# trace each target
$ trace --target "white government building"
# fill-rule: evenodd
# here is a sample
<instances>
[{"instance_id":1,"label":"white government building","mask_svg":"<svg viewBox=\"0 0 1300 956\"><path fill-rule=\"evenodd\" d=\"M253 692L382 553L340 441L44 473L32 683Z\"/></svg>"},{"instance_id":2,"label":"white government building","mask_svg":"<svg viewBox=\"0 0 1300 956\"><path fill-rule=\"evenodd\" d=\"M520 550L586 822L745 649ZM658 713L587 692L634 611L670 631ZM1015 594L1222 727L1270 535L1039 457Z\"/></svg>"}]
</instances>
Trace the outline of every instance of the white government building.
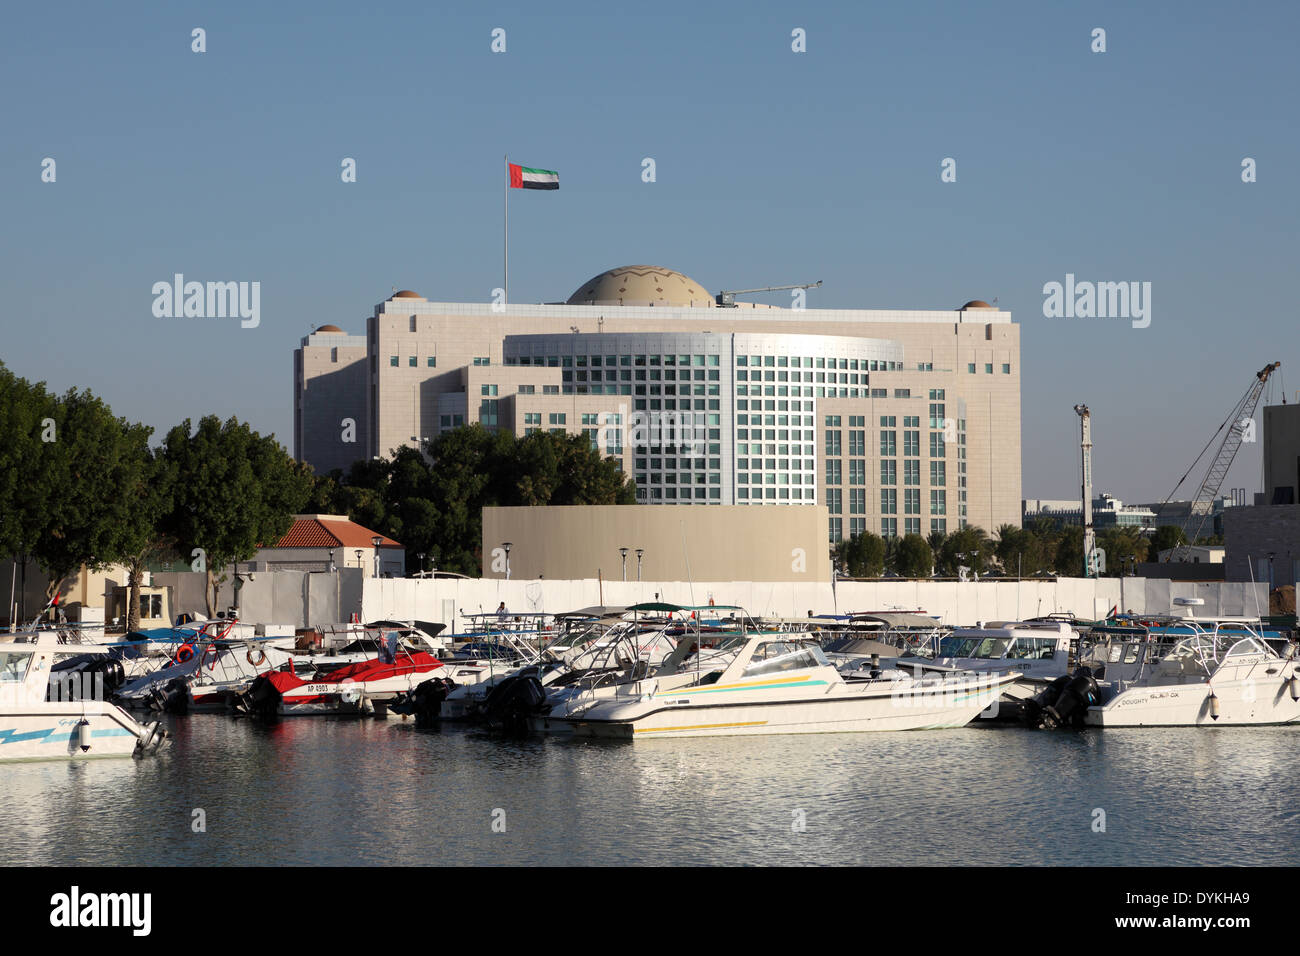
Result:
<instances>
[{"instance_id":1,"label":"white government building","mask_svg":"<svg viewBox=\"0 0 1300 956\"><path fill-rule=\"evenodd\" d=\"M589 435L594 446L620 460L644 504L825 505L832 542L866 530L889 536L1021 523L1020 334L1009 313L974 300L953 311L784 309L745 301L727 305L680 272L653 266L626 266L585 281L564 304L439 303L403 290L376 306L363 335L349 335L333 324L319 327L295 352L295 455L323 473L474 423L523 435L543 429Z\"/></svg>"}]
</instances>

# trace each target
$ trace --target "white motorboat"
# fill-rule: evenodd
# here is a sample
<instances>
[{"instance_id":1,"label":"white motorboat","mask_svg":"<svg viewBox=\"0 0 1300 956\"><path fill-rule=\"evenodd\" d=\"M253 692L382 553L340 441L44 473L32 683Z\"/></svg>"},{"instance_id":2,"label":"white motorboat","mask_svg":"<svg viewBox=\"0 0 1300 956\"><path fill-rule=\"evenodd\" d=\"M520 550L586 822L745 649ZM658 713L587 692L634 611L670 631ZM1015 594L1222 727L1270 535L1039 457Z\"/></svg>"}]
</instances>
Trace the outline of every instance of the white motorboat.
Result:
<instances>
[{"instance_id":1,"label":"white motorboat","mask_svg":"<svg viewBox=\"0 0 1300 956\"><path fill-rule=\"evenodd\" d=\"M976 628L957 628L940 641L934 658L897 657L886 660L883 665L907 669L917 674L967 672L989 674L1015 670L1022 677L1004 690L1003 701L1012 704L1035 696L1054 680L1070 674L1071 652L1077 645L1079 635L1070 624L1060 621L990 622L987 626ZM858 661L840 668L847 674L872 666L867 662Z\"/></svg>"},{"instance_id":2,"label":"white motorboat","mask_svg":"<svg viewBox=\"0 0 1300 956\"><path fill-rule=\"evenodd\" d=\"M1279 654L1249 622L1216 622L1212 629L1193 625L1194 632L1157 657L1150 652L1160 646L1152 642L1133 645L1134 657L1114 676L1105 671L1075 678L1095 680L1095 700L1082 715L1086 725L1107 727L1283 724L1300 721L1300 683L1294 646L1288 647L1285 656Z\"/></svg>"},{"instance_id":3,"label":"white motorboat","mask_svg":"<svg viewBox=\"0 0 1300 956\"><path fill-rule=\"evenodd\" d=\"M33 759L141 756L155 752L163 745L168 735L158 722L138 723L124 710L102 699L102 681L80 680L80 674L50 680L55 658L61 654L82 653L82 647L61 645L53 632L35 632L20 640L0 644L0 761ZM73 683L81 685L72 692Z\"/></svg>"},{"instance_id":4,"label":"white motorboat","mask_svg":"<svg viewBox=\"0 0 1300 956\"><path fill-rule=\"evenodd\" d=\"M827 660L816 643L786 634L752 634L725 666L709 668L693 664L671 674L666 667L654 676L617 686L611 696L593 696L588 707L575 702L563 716L538 713L531 723L538 730L560 729L558 723L576 735L643 740L652 738L927 729L964 726L999 697L1020 674L954 674L917 679L897 669L875 671L858 678L844 676Z\"/></svg>"}]
</instances>

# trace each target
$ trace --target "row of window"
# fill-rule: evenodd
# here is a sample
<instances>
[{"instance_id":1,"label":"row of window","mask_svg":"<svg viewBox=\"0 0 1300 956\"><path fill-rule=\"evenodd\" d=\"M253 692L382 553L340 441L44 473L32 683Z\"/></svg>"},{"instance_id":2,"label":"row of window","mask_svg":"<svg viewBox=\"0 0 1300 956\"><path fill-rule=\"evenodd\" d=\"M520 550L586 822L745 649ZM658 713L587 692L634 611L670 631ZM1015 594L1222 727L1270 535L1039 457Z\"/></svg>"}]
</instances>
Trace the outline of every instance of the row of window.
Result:
<instances>
[{"instance_id":1,"label":"row of window","mask_svg":"<svg viewBox=\"0 0 1300 956\"><path fill-rule=\"evenodd\" d=\"M1010 374L1011 368L1009 363L1001 363L1001 374ZM984 363L984 374L993 374L993 363ZM968 374L976 374L976 363L968 363Z\"/></svg>"},{"instance_id":2,"label":"row of window","mask_svg":"<svg viewBox=\"0 0 1300 956\"><path fill-rule=\"evenodd\" d=\"M881 536L887 538L899 537L898 518L882 518L880 524ZM839 517L831 517L829 521L829 537L831 542L843 541L843 519ZM921 534L921 518L904 518L903 534ZM850 518L850 536L857 536L866 533L866 518ZM946 518L931 518L929 531L947 533Z\"/></svg>"}]
</instances>

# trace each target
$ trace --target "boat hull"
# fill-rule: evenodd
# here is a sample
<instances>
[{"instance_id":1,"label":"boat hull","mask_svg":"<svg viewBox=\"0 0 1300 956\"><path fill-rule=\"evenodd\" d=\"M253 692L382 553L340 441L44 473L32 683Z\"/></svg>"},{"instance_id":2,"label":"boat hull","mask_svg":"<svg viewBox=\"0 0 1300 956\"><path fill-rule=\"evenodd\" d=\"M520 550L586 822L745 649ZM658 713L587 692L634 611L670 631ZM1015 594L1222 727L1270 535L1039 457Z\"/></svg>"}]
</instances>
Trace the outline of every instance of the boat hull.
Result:
<instances>
[{"instance_id":1,"label":"boat hull","mask_svg":"<svg viewBox=\"0 0 1300 956\"><path fill-rule=\"evenodd\" d=\"M649 701L592 708L585 716L566 718L538 717L533 724L539 730L586 736L638 740L663 738L792 734L880 732L963 727L1000 697L1013 678L999 678L953 687L940 692L894 693L864 692L850 684L840 693L793 699L773 699L743 703L696 702L690 690L680 691L669 701Z\"/></svg>"},{"instance_id":2,"label":"boat hull","mask_svg":"<svg viewBox=\"0 0 1300 956\"><path fill-rule=\"evenodd\" d=\"M140 724L116 706L73 708L56 704L31 705L17 712L0 713L0 762L53 759L89 759L107 757L128 757L153 751L162 744L165 734L156 723ZM88 746L84 746L80 727L84 720L89 728Z\"/></svg>"},{"instance_id":3,"label":"boat hull","mask_svg":"<svg viewBox=\"0 0 1300 956\"><path fill-rule=\"evenodd\" d=\"M1248 681L1214 682L1213 693L1218 700L1219 712L1217 719L1212 715L1210 683L1157 685L1129 688L1103 705L1090 706L1084 718L1087 725L1106 727L1272 725L1300 722L1300 701L1293 700L1284 681Z\"/></svg>"}]
</instances>

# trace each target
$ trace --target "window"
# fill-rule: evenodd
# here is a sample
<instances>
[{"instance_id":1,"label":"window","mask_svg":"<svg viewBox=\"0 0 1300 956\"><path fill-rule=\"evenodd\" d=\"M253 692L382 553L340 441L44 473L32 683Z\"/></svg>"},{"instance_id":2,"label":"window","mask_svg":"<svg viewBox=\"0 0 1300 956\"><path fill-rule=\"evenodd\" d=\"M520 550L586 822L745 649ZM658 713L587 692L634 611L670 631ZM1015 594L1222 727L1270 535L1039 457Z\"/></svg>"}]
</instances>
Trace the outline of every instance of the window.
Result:
<instances>
[{"instance_id":1,"label":"window","mask_svg":"<svg viewBox=\"0 0 1300 956\"><path fill-rule=\"evenodd\" d=\"M527 384L518 386L518 390L520 394L526 394L530 395L535 394L535 385Z\"/></svg>"},{"instance_id":2,"label":"window","mask_svg":"<svg viewBox=\"0 0 1300 956\"><path fill-rule=\"evenodd\" d=\"M473 366L485 366L490 365L490 357L473 357ZM548 362L548 364L555 364L553 361L552 362Z\"/></svg>"},{"instance_id":3,"label":"window","mask_svg":"<svg viewBox=\"0 0 1300 956\"><path fill-rule=\"evenodd\" d=\"M933 515L942 515L946 514L946 490L930 490L930 513Z\"/></svg>"},{"instance_id":4,"label":"window","mask_svg":"<svg viewBox=\"0 0 1300 956\"><path fill-rule=\"evenodd\" d=\"M930 473L930 485L941 486L946 485L946 463L943 461L932 461L929 463Z\"/></svg>"},{"instance_id":5,"label":"window","mask_svg":"<svg viewBox=\"0 0 1300 956\"><path fill-rule=\"evenodd\" d=\"M829 538L831 542L838 542L842 540L842 518L836 517L829 518Z\"/></svg>"},{"instance_id":6,"label":"window","mask_svg":"<svg viewBox=\"0 0 1300 956\"><path fill-rule=\"evenodd\" d=\"M890 488L886 489L882 488L880 492L880 497L881 505L880 510L882 514L897 514L897 493L896 489Z\"/></svg>"},{"instance_id":7,"label":"window","mask_svg":"<svg viewBox=\"0 0 1300 956\"><path fill-rule=\"evenodd\" d=\"M866 454L865 449L865 431L861 430L853 430L849 432L849 452L850 456L862 456Z\"/></svg>"},{"instance_id":8,"label":"window","mask_svg":"<svg viewBox=\"0 0 1300 956\"><path fill-rule=\"evenodd\" d=\"M910 389L904 389L896 388L894 391L894 398L910 398Z\"/></svg>"},{"instance_id":9,"label":"window","mask_svg":"<svg viewBox=\"0 0 1300 956\"><path fill-rule=\"evenodd\" d=\"M946 519L940 518L932 518L930 523L931 527L931 532L938 532L946 534Z\"/></svg>"},{"instance_id":10,"label":"window","mask_svg":"<svg viewBox=\"0 0 1300 956\"><path fill-rule=\"evenodd\" d=\"M920 485L920 464L919 459L904 459L904 485Z\"/></svg>"},{"instance_id":11,"label":"window","mask_svg":"<svg viewBox=\"0 0 1300 956\"><path fill-rule=\"evenodd\" d=\"M850 514L854 514L861 515L866 513L866 494L865 489L859 488L850 489Z\"/></svg>"},{"instance_id":12,"label":"window","mask_svg":"<svg viewBox=\"0 0 1300 956\"><path fill-rule=\"evenodd\" d=\"M976 371L976 367L975 363L968 363L968 373L973 375Z\"/></svg>"},{"instance_id":13,"label":"window","mask_svg":"<svg viewBox=\"0 0 1300 956\"><path fill-rule=\"evenodd\" d=\"M494 399L482 399L480 406L480 414L479 421L486 427L495 427L498 423L498 400Z\"/></svg>"},{"instance_id":14,"label":"window","mask_svg":"<svg viewBox=\"0 0 1300 956\"><path fill-rule=\"evenodd\" d=\"M390 367L398 367L400 363L399 362L399 356L393 354L390 358Z\"/></svg>"},{"instance_id":15,"label":"window","mask_svg":"<svg viewBox=\"0 0 1300 956\"><path fill-rule=\"evenodd\" d=\"M543 385L543 395L553 395L559 393L559 385Z\"/></svg>"},{"instance_id":16,"label":"window","mask_svg":"<svg viewBox=\"0 0 1300 956\"><path fill-rule=\"evenodd\" d=\"M837 485L842 484L842 478L841 463L839 460L829 459L826 462L826 483L829 485Z\"/></svg>"},{"instance_id":17,"label":"window","mask_svg":"<svg viewBox=\"0 0 1300 956\"><path fill-rule=\"evenodd\" d=\"M920 515L920 490L915 488L911 488L904 491L904 513L910 515Z\"/></svg>"},{"instance_id":18,"label":"window","mask_svg":"<svg viewBox=\"0 0 1300 956\"><path fill-rule=\"evenodd\" d=\"M897 455L897 435L896 431L880 431L880 457L887 457Z\"/></svg>"},{"instance_id":19,"label":"window","mask_svg":"<svg viewBox=\"0 0 1300 956\"><path fill-rule=\"evenodd\" d=\"M827 489L826 498L829 513L833 515L837 515L842 513L842 490L837 489Z\"/></svg>"},{"instance_id":20,"label":"window","mask_svg":"<svg viewBox=\"0 0 1300 956\"><path fill-rule=\"evenodd\" d=\"M904 456L920 456L919 431L909 431L904 432Z\"/></svg>"},{"instance_id":21,"label":"window","mask_svg":"<svg viewBox=\"0 0 1300 956\"><path fill-rule=\"evenodd\" d=\"M917 518L906 518L904 530L905 534L920 534L921 519Z\"/></svg>"},{"instance_id":22,"label":"window","mask_svg":"<svg viewBox=\"0 0 1300 956\"><path fill-rule=\"evenodd\" d=\"M1010 374L1010 363L1003 363L1001 366L1001 372L1004 374Z\"/></svg>"},{"instance_id":23,"label":"window","mask_svg":"<svg viewBox=\"0 0 1300 956\"><path fill-rule=\"evenodd\" d=\"M992 374L993 368L992 363L985 363L985 374Z\"/></svg>"},{"instance_id":24,"label":"window","mask_svg":"<svg viewBox=\"0 0 1300 956\"><path fill-rule=\"evenodd\" d=\"M850 518L850 537L857 537L866 533L866 518Z\"/></svg>"},{"instance_id":25,"label":"window","mask_svg":"<svg viewBox=\"0 0 1300 956\"><path fill-rule=\"evenodd\" d=\"M428 356L426 362L427 367L436 367L436 356Z\"/></svg>"},{"instance_id":26,"label":"window","mask_svg":"<svg viewBox=\"0 0 1300 956\"><path fill-rule=\"evenodd\" d=\"M945 455L945 446L943 433L939 432L932 432L929 436L929 454L931 458L943 458Z\"/></svg>"},{"instance_id":27,"label":"window","mask_svg":"<svg viewBox=\"0 0 1300 956\"><path fill-rule=\"evenodd\" d=\"M881 533L884 538L893 538L897 537L897 518L883 518L881 521Z\"/></svg>"},{"instance_id":28,"label":"window","mask_svg":"<svg viewBox=\"0 0 1300 956\"><path fill-rule=\"evenodd\" d=\"M838 430L826 432L826 456L840 456L842 453L842 443L841 445L842 432Z\"/></svg>"},{"instance_id":29,"label":"window","mask_svg":"<svg viewBox=\"0 0 1300 956\"><path fill-rule=\"evenodd\" d=\"M483 384L481 387L481 395L488 396L498 396L498 386L495 384Z\"/></svg>"},{"instance_id":30,"label":"window","mask_svg":"<svg viewBox=\"0 0 1300 956\"><path fill-rule=\"evenodd\" d=\"M851 459L849 463L850 476L849 483L852 485L865 485L865 461L860 459Z\"/></svg>"},{"instance_id":31,"label":"window","mask_svg":"<svg viewBox=\"0 0 1300 956\"><path fill-rule=\"evenodd\" d=\"M897 461L886 459L882 459L880 463L880 485L893 485L897 484Z\"/></svg>"},{"instance_id":32,"label":"window","mask_svg":"<svg viewBox=\"0 0 1300 956\"><path fill-rule=\"evenodd\" d=\"M561 425L566 424L566 413L549 413L549 424L554 425Z\"/></svg>"}]
</instances>

